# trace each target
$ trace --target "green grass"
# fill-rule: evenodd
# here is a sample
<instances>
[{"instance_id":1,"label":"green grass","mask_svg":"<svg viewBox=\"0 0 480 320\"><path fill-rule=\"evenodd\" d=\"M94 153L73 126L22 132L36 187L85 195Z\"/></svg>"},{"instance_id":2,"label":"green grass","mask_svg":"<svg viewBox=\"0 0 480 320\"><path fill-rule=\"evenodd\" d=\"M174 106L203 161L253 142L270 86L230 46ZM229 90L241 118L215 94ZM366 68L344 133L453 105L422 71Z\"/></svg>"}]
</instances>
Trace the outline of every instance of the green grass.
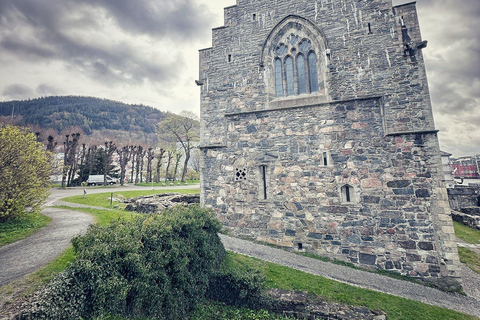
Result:
<instances>
[{"instance_id":1,"label":"green grass","mask_svg":"<svg viewBox=\"0 0 480 320\"><path fill-rule=\"evenodd\" d=\"M7 222L0 223L0 247L9 244L27 237L33 234L50 223L52 219L43 215L39 214L28 214Z\"/></svg>"},{"instance_id":2,"label":"green grass","mask_svg":"<svg viewBox=\"0 0 480 320\"><path fill-rule=\"evenodd\" d=\"M466 248L462 247L458 247L459 257L460 257L460 261L465 264L471 269L476 272L480 274L480 256L475 252Z\"/></svg>"},{"instance_id":3,"label":"green grass","mask_svg":"<svg viewBox=\"0 0 480 320\"><path fill-rule=\"evenodd\" d=\"M74 203L107 208L111 208L110 200L111 198L111 193L88 194L83 199L83 195L75 196L62 199L62 201L70 202ZM147 190L125 191L113 192L113 198L121 200L145 195L149 195L163 193L174 193L193 194L197 194L201 191L198 189L164 189L160 190ZM126 205L121 202L117 202L113 201L113 206L123 209Z\"/></svg>"},{"instance_id":4,"label":"green grass","mask_svg":"<svg viewBox=\"0 0 480 320\"><path fill-rule=\"evenodd\" d=\"M198 180L186 180L185 184L179 181L174 181L176 182L170 181L165 182L153 183L154 188L155 187L174 186L180 186L184 185L197 184L201 182ZM136 185L139 186L148 187L152 186L152 183L140 183Z\"/></svg>"},{"instance_id":5,"label":"green grass","mask_svg":"<svg viewBox=\"0 0 480 320\"><path fill-rule=\"evenodd\" d=\"M454 222L455 234L457 237L464 241L468 243L475 244L480 244L480 231L469 227L465 225L458 222Z\"/></svg>"},{"instance_id":6,"label":"green grass","mask_svg":"<svg viewBox=\"0 0 480 320\"><path fill-rule=\"evenodd\" d=\"M99 225L104 226L108 225L112 220L116 220L120 219L128 221L128 220L132 220L135 216L139 215L138 213L115 209L111 210L107 210L87 208L77 208L65 206L56 206L56 208L65 209L82 212L87 213L93 216L95 224Z\"/></svg>"},{"instance_id":7,"label":"green grass","mask_svg":"<svg viewBox=\"0 0 480 320\"><path fill-rule=\"evenodd\" d=\"M229 253L227 257L232 260L229 263L241 266L249 266L258 270L265 275L267 286L273 288L281 288L291 290L296 290L307 291L311 294L320 296L329 301L350 305L366 307L372 310L381 310L387 313L388 320L433 320L478 319L474 317L443 308L428 305L415 301L352 286L331 280L322 277L309 274L286 267L233 253Z\"/></svg>"}]
</instances>

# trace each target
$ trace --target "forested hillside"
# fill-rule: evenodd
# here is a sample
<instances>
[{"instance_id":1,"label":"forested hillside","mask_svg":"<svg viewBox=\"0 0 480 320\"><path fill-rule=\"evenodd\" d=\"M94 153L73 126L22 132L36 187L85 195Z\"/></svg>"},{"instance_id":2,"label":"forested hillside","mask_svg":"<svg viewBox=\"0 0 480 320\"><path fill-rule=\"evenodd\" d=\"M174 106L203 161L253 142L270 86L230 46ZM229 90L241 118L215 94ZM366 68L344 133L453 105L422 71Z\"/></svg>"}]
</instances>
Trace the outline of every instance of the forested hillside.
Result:
<instances>
[{"instance_id":1,"label":"forested hillside","mask_svg":"<svg viewBox=\"0 0 480 320\"><path fill-rule=\"evenodd\" d=\"M8 117L12 115L12 110L17 117L19 115L23 117L19 125L38 125L45 128L51 128L60 132L69 127L77 126L81 127L85 134L89 135L94 131L127 131L131 133L141 133L148 135L155 133L155 126L165 117L164 113L157 109L142 105L129 105L115 101L90 97L70 96L54 96L42 98L20 101L0 102L0 116Z\"/></svg>"}]
</instances>

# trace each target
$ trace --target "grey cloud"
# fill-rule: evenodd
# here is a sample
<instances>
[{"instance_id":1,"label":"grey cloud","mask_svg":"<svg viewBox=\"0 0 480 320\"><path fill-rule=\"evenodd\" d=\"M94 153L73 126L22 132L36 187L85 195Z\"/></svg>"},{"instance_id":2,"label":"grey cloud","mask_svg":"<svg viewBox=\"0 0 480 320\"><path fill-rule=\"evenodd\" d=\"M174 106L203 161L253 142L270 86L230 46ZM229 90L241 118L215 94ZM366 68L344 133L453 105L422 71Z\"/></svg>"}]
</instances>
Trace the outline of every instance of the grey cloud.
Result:
<instances>
[{"instance_id":1,"label":"grey cloud","mask_svg":"<svg viewBox=\"0 0 480 320\"><path fill-rule=\"evenodd\" d=\"M20 84L13 84L4 88L2 92L2 96L9 99L14 100L24 99L26 97L35 97L36 95L33 89L27 86Z\"/></svg>"},{"instance_id":2,"label":"grey cloud","mask_svg":"<svg viewBox=\"0 0 480 320\"><path fill-rule=\"evenodd\" d=\"M35 91L38 95L43 96L59 95L63 93L63 91L53 86L46 84L40 84L35 90Z\"/></svg>"},{"instance_id":3,"label":"grey cloud","mask_svg":"<svg viewBox=\"0 0 480 320\"><path fill-rule=\"evenodd\" d=\"M156 36L158 41L165 37L183 40L198 36L200 31L205 28L198 28L196 24L202 24L203 19L207 19L204 10L189 0L171 2L150 0L133 1L129 0L112 1L102 0L65 1L57 0L16 0L11 2L0 1L0 49L10 52L29 61L61 61L98 81L105 81L110 84L121 82L132 82L141 83L148 81L167 84L174 74L182 70L182 64L160 59L148 59L140 55L132 43L117 43L106 49L96 44L81 43L70 30L81 30L85 32L99 27L94 18L87 15L92 13L91 8L105 8L107 16L112 18L128 33L148 33ZM22 28L30 33L27 37L18 37L16 28ZM71 17L70 12L75 12L75 18ZM178 57L176 62L181 62L182 57Z\"/></svg>"},{"instance_id":4,"label":"grey cloud","mask_svg":"<svg viewBox=\"0 0 480 320\"><path fill-rule=\"evenodd\" d=\"M199 27L205 24L209 17L209 13L205 7L198 5L194 0L172 0L168 1L160 0L118 0L114 1L108 0L82 0L79 2L102 6L107 9L109 13L126 32L133 32L183 39L195 39L201 35L205 36L210 31Z\"/></svg>"}]
</instances>

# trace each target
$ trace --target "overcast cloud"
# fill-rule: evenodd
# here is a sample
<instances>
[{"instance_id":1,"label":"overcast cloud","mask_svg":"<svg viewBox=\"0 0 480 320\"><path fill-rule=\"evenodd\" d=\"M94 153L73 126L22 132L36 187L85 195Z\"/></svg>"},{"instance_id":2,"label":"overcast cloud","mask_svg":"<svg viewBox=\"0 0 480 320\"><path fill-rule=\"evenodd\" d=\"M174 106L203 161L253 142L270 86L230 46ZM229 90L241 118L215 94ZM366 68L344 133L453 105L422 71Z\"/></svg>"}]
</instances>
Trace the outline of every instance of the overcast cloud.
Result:
<instances>
[{"instance_id":1,"label":"overcast cloud","mask_svg":"<svg viewBox=\"0 0 480 320\"><path fill-rule=\"evenodd\" d=\"M211 28L221 26L223 22L223 7L235 4L235 0L114 0L0 0L0 101L24 99L53 95L83 95L117 100L128 103L141 103L174 112L185 110L199 112L199 89L193 84L198 74L198 49L211 46ZM480 153L480 0L417 0L423 38L430 42L424 51L436 123L442 149L458 156ZM394 0L394 4L410 2Z\"/></svg>"}]
</instances>

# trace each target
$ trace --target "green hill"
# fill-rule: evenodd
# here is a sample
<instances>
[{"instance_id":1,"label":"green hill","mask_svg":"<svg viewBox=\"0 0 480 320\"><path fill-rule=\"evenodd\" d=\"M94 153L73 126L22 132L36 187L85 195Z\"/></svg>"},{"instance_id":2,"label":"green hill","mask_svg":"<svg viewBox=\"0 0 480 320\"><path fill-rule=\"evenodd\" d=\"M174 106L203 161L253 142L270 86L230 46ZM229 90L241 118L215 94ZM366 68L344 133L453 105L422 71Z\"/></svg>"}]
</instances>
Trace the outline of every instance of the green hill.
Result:
<instances>
[{"instance_id":1,"label":"green hill","mask_svg":"<svg viewBox=\"0 0 480 320\"><path fill-rule=\"evenodd\" d=\"M0 102L0 116L11 116L13 109L15 115L20 115L23 117L21 125L38 125L44 128L52 128L60 132L66 128L73 126L77 126L81 127L86 135L90 135L94 131L108 131L112 130L117 131L127 131L132 133L139 132L147 135L155 133L155 125L165 117L165 113L157 109L142 105L130 105L115 101L90 97L72 96L52 96L42 98L19 101Z\"/></svg>"}]
</instances>

